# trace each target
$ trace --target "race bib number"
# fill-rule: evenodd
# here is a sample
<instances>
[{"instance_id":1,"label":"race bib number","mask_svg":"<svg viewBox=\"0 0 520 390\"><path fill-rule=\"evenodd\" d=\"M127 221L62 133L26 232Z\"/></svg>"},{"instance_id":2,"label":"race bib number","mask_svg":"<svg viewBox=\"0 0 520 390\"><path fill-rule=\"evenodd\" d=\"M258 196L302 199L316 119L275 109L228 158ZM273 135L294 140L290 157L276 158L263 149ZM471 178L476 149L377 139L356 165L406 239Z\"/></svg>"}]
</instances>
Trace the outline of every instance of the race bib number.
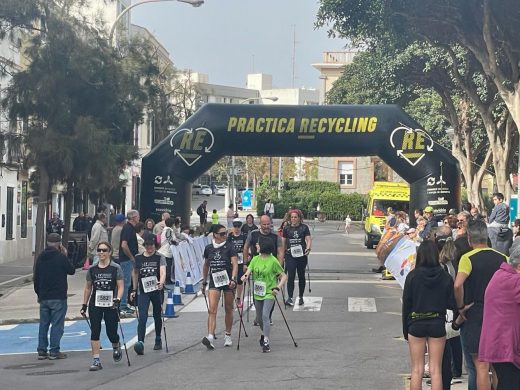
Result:
<instances>
[{"instance_id":1,"label":"race bib number","mask_svg":"<svg viewBox=\"0 0 520 390\"><path fill-rule=\"evenodd\" d=\"M237 254L238 260L238 264L243 264L243 253L239 253Z\"/></svg>"},{"instance_id":2,"label":"race bib number","mask_svg":"<svg viewBox=\"0 0 520 390\"><path fill-rule=\"evenodd\" d=\"M297 245L295 246L291 246L290 249L292 258L293 257L300 257L304 256L304 254L303 249L301 245Z\"/></svg>"},{"instance_id":3,"label":"race bib number","mask_svg":"<svg viewBox=\"0 0 520 390\"><path fill-rule=\"evenodd\" d=\"M266 283L261 281L255 281L254 284L254 294L258 296L263 297L266 295Z\"/></svg>"},{"instance_id":4,"label":"race bib number","mask_svg":"<svg viewBox=\"0 0 520 390\"><path fill-rule=\"evenodd\" d=\"M157 284L157 280L156 276L147 276L149 277L144 277L141 279L144 293L149 293L157 290L158 289Z\"/></svg>"},{"instance_id":5,"label":"race bib number","mask_svg":"<svg viewBox=\"0 0 520 390\"><path fill-rule=\"evenodd\" d=\"M220 271L212 273L212 276L215 287L221 287L229 285L229 278L227 272L228 271L222 270L224 271Z\"/></svg>"},{"instance_id":6,"label":"race bib number","mask_svg":"<svg viewBox=\"0 0 520 390\"><path fill-rule=\"evenodd\" d=\"M98 290L96 291L95 302L95 306L98 307L111 307L113 304L113 291L106 291Z\"/></svg>"}]
</instances>

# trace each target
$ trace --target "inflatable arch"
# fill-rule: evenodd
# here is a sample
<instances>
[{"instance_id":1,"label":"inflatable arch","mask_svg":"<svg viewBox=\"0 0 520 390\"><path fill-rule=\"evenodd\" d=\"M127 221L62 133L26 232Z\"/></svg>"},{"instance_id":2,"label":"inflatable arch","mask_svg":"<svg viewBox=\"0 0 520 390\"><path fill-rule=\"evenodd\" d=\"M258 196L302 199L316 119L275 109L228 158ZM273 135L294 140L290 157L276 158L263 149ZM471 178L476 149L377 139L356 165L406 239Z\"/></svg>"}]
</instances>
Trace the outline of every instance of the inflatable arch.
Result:
<instances>
[{"instance_id":1,"label":"inflatable arch","mask_svg":"<svg viewBox=\"0 0 520 390\"><path fill-rule=\"evenodd\" d=\"M142 161L140 208L143 217L158 220L165 210L189 222L192 183L224 155L259 156L378 156L410 184L410 210L432 206L436 214L445 214L452 208L460 208L460 179L458 163L448 150L436 144L427 133L397 105L336 105L324 106L205 104L181 126L153 149Z\"/></svg>"}]
</instances>

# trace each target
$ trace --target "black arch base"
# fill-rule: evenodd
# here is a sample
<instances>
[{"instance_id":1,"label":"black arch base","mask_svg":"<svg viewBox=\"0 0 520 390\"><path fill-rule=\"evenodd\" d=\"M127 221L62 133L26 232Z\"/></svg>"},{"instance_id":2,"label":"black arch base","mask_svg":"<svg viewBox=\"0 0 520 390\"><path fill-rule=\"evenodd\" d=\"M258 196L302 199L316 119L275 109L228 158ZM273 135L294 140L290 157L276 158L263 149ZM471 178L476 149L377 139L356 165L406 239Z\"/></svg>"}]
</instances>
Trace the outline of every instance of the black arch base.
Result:
<instances>
[{"instance_id":1,"label":"black arch base","mask_svg":"<svg viewBox=\"0 0 520 390\"><path fill-rule=\"evenodd\" d=\"M165 211L189 221L191 205L191 184L224 155L277 156L360 156L377 155L411 185L410 210L432 206L436 214L444 214L460 205L460 179L458 163L448 150L434 143L431 137L397 105L352 105L316 106L253 105L207 104L201 108L178 129L156 146L142 161L141 198L140 209L143 217L158 220Z\"/></svg>"}]
</instances>

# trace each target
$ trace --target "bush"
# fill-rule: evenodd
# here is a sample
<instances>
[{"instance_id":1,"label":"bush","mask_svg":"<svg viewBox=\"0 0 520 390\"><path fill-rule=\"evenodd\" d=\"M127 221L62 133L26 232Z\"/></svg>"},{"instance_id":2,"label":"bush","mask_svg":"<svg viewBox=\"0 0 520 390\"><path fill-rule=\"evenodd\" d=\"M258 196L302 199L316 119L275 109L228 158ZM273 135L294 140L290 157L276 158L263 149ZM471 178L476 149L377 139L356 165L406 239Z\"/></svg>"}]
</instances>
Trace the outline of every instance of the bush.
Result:
<instances>
[{"instance_id":1,"label":"bush","mask_svg":"<svg viewBox=\"0 0 520 390\"><path fill-rule=\"evenodd\" d=\"M295 190L309 192L318 192L316 193L325 192L340 193L340 185L337 183L322 181L290 181L285 184L285 190Z\"/></svg>"}]
</instances>

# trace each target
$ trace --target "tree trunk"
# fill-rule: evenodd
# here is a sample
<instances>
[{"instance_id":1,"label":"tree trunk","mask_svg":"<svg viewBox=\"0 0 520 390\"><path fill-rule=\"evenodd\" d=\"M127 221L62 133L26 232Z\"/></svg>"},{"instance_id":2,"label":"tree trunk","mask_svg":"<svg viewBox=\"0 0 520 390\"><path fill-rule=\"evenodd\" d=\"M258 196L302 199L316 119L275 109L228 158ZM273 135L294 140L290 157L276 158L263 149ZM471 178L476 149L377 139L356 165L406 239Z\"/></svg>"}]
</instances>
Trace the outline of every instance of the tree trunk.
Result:
<instances>
[{"instance_id":1,"label":"tree trunk","mask_svg":"<svg viewBox=\"0 0 520 390\"><path fill-rule=\"evenodd\" d=\"M38 204L36 221L35 242L34 264L36 263L36 259L43 250L45 246L46 226L47 219L46 216L48 201L50 181L48 173L45 167L41 165L39 168L40 178L38 194Z\"/></svg>"},{"instance_id":2,"label":"tree trunk","mask_svg":"<svg viewBox=\"0 0 520 390\"><path fill-rule=\"evenodd\" d=\"M73 183L69 180L67 183L67 188L64 201L65 203L64 228L62 238L63 245L67 248L68 241L71 223L71 217L73 206Z\"/></svg>"}]
</instances>

